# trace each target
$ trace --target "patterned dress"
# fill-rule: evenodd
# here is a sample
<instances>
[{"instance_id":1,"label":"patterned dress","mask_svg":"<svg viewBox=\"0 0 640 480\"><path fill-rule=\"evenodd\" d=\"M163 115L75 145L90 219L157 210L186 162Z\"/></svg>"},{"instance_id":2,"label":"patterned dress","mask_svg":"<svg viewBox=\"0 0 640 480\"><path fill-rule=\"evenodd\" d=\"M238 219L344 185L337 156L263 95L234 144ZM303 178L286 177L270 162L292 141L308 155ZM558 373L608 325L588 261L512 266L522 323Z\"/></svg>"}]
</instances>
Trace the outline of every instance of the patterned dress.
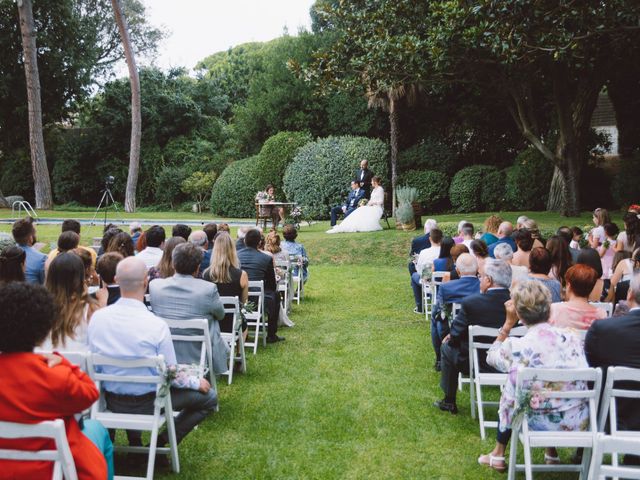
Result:
<instances>
[{"instance_id":1,"label":"patterned dress","mask_svg":"<svg viewBox=\"0 0 640 480\"><path fill-rule=\"evenodd\" d=\"M529 414L529 429L538 431L587 430L589 423L588 403L581 399L546 399L540 389L549 389L561 391L586 390L585 382L558 382L552 384L534 381L524 387L520 398L516 398L516 382L518 370L526 367L531 368L574 369L588 367L582 341L579 335L574 330L554 327L545 322L531 326L525 336L518 338L509 338L503 342L495 342L488 351L487 363L500 371L508 373L508 378L501 396L499 410L500 430L504 431L523 418L524 414Z\"/></svg>"}]
</instances>

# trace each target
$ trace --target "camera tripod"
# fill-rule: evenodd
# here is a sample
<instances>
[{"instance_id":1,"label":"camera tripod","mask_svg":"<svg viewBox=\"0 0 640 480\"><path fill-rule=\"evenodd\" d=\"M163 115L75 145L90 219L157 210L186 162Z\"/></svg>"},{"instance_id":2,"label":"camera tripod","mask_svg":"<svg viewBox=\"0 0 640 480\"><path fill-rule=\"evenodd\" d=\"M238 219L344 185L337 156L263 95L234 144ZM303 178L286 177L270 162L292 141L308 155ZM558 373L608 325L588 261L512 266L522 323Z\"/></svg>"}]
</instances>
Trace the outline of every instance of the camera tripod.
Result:
<instances>
[{"instance_id":1,"label":"camera tripod","mask_svg":"<svg viewBox=\"0 0 640 480\"><path fill-rule=\"evenodd\" d=\"M108 185L105 185L105 189L101 191L102 196L94 215L91 221L90 225L94 226L96 224L95 221L104 203L104 225L106 228L107 222L107 216L110 204L112 205L121 223L124 224L124 221L121 216L116 202Z\"/></svg>"}]
</instances>

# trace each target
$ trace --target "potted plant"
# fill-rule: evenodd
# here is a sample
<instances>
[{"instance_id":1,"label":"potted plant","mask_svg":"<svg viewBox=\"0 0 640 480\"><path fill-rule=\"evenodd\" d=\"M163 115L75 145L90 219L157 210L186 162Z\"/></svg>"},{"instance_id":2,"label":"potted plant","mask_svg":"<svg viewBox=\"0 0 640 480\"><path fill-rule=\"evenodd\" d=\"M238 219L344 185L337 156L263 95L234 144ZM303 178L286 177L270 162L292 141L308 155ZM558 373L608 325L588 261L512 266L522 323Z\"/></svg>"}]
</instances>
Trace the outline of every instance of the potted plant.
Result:
<instances>
[{"instance_id":1,"label":"potted plant","mask_svg":"<svg viewBox=\"0 0 640 480\"><path fill-rule=\"evenodd\" d=\"M415 214L413 204L417 199L418 195L418 189L411 187L400 187L396 189L396 197L398 202L398 206L396 210L396 221L404 231L411 231L416 229Z\"/></svg>"}]
</instances>

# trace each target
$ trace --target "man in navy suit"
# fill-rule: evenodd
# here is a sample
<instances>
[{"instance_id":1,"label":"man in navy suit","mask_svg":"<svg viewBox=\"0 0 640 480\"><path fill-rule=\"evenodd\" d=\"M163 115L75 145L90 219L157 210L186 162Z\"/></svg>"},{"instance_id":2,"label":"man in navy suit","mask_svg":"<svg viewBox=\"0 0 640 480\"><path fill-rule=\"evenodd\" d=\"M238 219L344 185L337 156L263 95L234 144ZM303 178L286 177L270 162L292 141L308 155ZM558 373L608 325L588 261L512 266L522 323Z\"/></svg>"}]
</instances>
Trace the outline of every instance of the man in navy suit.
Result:
<instances>
[{"instance_id":1,"label":"man in navy suit","mask_svg":"<svg viewBox=\"0 0 640 480\"><path fill-rule=\"evenodd\" d=\"M372 171L368 167L368 161L364 158L360 163L360 169L356 173L354 177L354 181L358 181L360 188L364 190L364 195L368 200L370 197L371 189L371 185L372 179L374 175Z\"/></svg>"},{"instance_id":2,"label":"man in navy suit","mask_svg":"<svg viewBox=\"0 0 640 480\"><path fill-rule=\"evenodd\" d=\"M481 293L467 297L461 303L461 309L453 320L450 333L443 341L441 348L442 362L441 387L444 393L444 399L434 403L436 407L453 414L457 413L456 399L458 372L469 373L469 349L468 326L473 325L479 325L492 328L500 328L504 323L506 316L504 303L510 299L509 287L511 283L512 273L509 264L501 260L486 259L483 273L480 282ZM487 371L486 352L479 359L481 371Z\"/></svg>"},{"instance_id":3,"label":"man in navy suit","mask_svg":"<svg viewBox=\"0 0 640 480\"><path fill-rule=\"evenodd\" d=\"M409 256L412 257L419 254L423 249L431 248L430 236L431 229L437 228L437 224L436 220L432 219L428 219L425 223L424 228L425 234L417 237L412 240L410 253ZM416 273L416 264L412 261L410 261L408 266L410 274Z\"/></svg>"},{"instance_id":4,"label":"man in navy suit","mask_svg":"<svg viewBox=\"0 0 640 480\"><path fill-rule=\"evenodd\" d=\"M431 334L432 342L436 355L436 364L435 368L439 371L441 367L441 347L442 339L449 334L449 326L448 321L443 311L445 304L459 303L465 298L480 292L480 285L477 276L478 265L476 260L471 254L463 253L458 258L456 262L456 269L460 277L459 279L443 283L437 288L436 302L433 308L431 319Z\"/></svg>"},{"instance_id":5,"label":"man in navy suit","mask_svg":"<svg viewBox=\"0 0 640 480\"><path fill-rule=\"evenodd\" d=\"M495 258L494 252L495 248L498 244L505 243L509 244L514 252L518 249L514 241L511 237L513 230L513 225L509 222L504 221L500 225L497 234L498 240L490 245L489 246L489 253L490 257Z\"/></svg>"},{"instance_id":6,"label":"man in navy suit","mask_svg":"<svg viewBox=\"0 0 640 480\"><path fill-rule=\"evenodd\" d=\"M364 189L360 188L360 183L354 179L351 183L351 190L346 201L343 205L331 207L331 225L332 227L336 225L338 215L343 214L345 218L357 208L360 201L365 195Z\"/></svg>"}]
</instances>

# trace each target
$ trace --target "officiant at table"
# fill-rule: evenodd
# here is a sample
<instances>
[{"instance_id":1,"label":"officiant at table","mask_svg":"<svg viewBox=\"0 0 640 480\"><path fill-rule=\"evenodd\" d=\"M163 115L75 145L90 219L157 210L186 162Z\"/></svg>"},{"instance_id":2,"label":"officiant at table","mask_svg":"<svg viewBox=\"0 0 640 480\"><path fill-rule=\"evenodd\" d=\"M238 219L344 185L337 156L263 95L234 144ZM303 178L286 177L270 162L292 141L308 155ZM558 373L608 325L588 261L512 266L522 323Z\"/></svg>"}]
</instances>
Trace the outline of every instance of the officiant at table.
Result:
<instances>
[{"instance_id":1,"label":"officiant at table","mask_svg":"<svg viewBox=\"0 0 640 480\"><path fill-rule=\"evenodd\" d=\"M272 185L267 185L264 191L259 192L256 194L255 201L259 204L260 212L259 211L261 217L271 217L273 222L273 226L277 228L277 226L280 222L284 223L285 215L284 208L280 206L270 205L275 202L275 187Z\"/></svg>"}]
</instances>

